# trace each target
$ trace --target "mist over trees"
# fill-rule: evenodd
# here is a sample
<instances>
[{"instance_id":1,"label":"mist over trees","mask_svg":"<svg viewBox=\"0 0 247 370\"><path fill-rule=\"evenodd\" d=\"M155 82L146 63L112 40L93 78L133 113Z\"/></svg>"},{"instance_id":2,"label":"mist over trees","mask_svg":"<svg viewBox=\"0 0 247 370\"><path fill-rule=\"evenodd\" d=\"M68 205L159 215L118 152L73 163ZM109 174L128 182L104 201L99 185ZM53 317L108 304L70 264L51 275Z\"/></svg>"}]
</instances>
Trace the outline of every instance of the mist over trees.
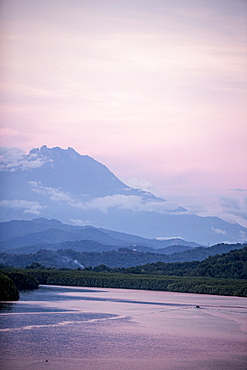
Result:
<instances>
[{"instance_id":1,"label":"mist over trees","mask_svg":"<svg viewBox=\"0 0 247 370\"><path fill-rule=\"evenodd\" d=\"M62 267L70 268L95 267L99 265L105 265L111 268L128 268L140 265L144 265L149 263L162 262L166 263L177 262L201 261L209 256L228 252L234 249L240 249L247 245L235 244L220 244L207 248L199 247L191 249L178 253L169 254L149 252L141 252L127 248L119 248L118 250L114 250L99 252L79 252L71 249L51 250L41 249L35 253L25 254L0 253L0 264L16 267L25 267L33 262L38 263L47 267L64 268Z\"/></svg>"},{"instance_id":2,"label":"mist over trees","mask_svg":"<svg viewBox=\"0 0 247 370\"><path fill-rule=\"evenodd\" d=\"M28 289L37 288L39 284L78 286L151 290L206 294L231 295L247 297L247 247L220 255L211 256L202 261L181 262L173 263L164 263L160 262L128 268L111 268L103 264L93 267L71 269L65 268L59 269L46 267L34 262L22 269L1 268L1 272L9 278L13 279L19 289Z\"/></svg>"}]
</instances>

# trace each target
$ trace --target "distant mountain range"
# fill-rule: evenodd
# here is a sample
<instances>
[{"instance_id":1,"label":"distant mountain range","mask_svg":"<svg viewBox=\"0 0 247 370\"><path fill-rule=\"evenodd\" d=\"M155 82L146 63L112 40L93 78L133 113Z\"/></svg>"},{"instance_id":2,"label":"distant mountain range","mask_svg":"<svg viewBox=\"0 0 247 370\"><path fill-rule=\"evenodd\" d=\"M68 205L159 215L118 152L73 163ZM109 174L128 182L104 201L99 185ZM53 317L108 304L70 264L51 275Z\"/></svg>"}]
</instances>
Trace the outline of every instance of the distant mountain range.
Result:
<instances>
[{"instance_id":1,"label":"distant mountain range","mask_svg":"<svg viewBox=\"0 0 247 370\"><path fill-rule=\"evenodd\" d=\"M29 221L18 221L14 220L7 222L0 223L0 241L1 245L0 254L0 264L8 265L12 265L16 267L25 267L34 263L38 263L47 267L66 268L88 267L90 266L94 267L103 264L111 268L120 267L131 267L143 264L161 261L166 263L171 262L199 261L209 256L228 252L233 249L239 249L243 248L243 244L220 244L210 247L200 246L194 242L190 242L180 239L160 240L143 238L137 236L89 226L75 226L64 224L57 220L50 220L43 218L39 218Z\"/></svg>"},{"instance_id":2,"label":"distant mountain range","mask_svg":"<svg viewBox=\"0 0 247 370\"><path fill-rule=\"evenodd\" d=\"M0 223L0 250L9 253L34 253L41 249L57 250L60 249L72 249L81 252L96 252L115 250L121 247L125 247L144 252L154 252L170 254L175 252L179 252L193 248L198 247L199 244L176 238L167 240L148 239L124 233L116 232L105 229L100 229L90 226L76 226L64 224L57 220L50 220L43 218L39 218L29 221L24 221L14 220L7 222Z\"/></svg>"},{"instance_id":3,"label":"distant mountain range","mask_svg":"<svg viewBox=\"0 0 247 370\"><path fill-rule=\"evenodd\" d=\"M117 250L111 250L103 252L80 252L70 249L49 250L43 249L40 250L35 253L21 254L0 253L0 267L8 266L19 267L24 267L32 265L36 263L46 267L59 268L80 268L102 266L99 268L103 271L108 270L104 266L111 268L134 267L150 263L161 262L167 263L176 262L201 261L210 256L218 255L224 253L237 249L241 249L247 245L235 244L234 245L222 244L218 245L207 248L200 247L191 249L178 253L174 253L169 255L156 253L135 251L127 248L120 248Z\"/></svg>"},{"instance_id":4,"label":"distant mountain range","mask_svg":"<svg viewBox=\"0 0 247 370\"><path fill-rule=\"evenodd\" d=\"M13 157L1 161L0 180L1 184L0 193L0 204L1 208L0 221L23 220L30 220L36 217L55 219L67 224L67 226L58 227L58 221L54 221L53 231L46 231L42 238L37 234L43 231L32 225L33 229L30 228L30 241L36 245L38 240L42 243L58 243L68 241L68 232L71 236L69 225L94 226L98 233L103 232L101 228L151 239L158 238L179 238L205 245L223 242L235 243L247 241L247 229L237 224L232 224L216 217L201 217L188 213L186 209L180 206L171 204L167 201L143 190L131 188L119 180L107 167L86 155L81 155L71 148L64 150L58 147L52 148L43 147L31 150L28 154L17 158ZM26 246L25 238L21 239L13 239L18 236L14 231L7 236L13 238L10 242L15 249ZM74 236L70 241L83 240L79 237L83 229L73 229ZM109 232L101 239L111 245L110 239L115 237ZM84 228L84 234L88 232L88 240L96 240L91 237L92 228Z\"/></svg>"}]
</instances>

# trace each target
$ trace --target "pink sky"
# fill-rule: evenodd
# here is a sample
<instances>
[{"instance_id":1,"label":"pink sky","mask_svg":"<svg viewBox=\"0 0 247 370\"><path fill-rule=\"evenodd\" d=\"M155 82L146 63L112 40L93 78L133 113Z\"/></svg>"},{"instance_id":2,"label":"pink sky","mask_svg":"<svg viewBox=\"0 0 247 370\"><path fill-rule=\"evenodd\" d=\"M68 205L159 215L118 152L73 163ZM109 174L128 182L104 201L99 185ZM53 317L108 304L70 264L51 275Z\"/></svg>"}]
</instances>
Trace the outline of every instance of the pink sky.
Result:
<instances>
[{"instance_id":1,"label":"pink sky","mask_svg":"<svg viewBox=\"0 0 247 370\"><path fill-rule=\"evenodd\" d=\"M0 5L1 23L1 77L1 146L17 147L26 151L45 144L49 147L58 146L63 148L72 147L80 153L89 155L103 163L123 181L132 186L147 188L157 195L179 204L200 215L216 215L231 221L237 221L246 227L247 191L247 42L247 4L245 0L175 0L171 1L161 0L41 0L2 0Z\"/></svg>"}]
</instances>

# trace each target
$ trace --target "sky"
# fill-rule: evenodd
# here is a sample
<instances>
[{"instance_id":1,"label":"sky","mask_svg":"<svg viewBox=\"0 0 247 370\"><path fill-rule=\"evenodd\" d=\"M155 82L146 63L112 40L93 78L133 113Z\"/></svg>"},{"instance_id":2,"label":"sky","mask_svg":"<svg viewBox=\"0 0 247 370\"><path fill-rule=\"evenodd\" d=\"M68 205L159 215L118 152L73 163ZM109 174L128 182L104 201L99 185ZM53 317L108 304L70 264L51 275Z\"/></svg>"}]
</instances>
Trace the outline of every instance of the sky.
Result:
<instances>
[{"instance_id":1,"label":"sky","mask_svg":"<svg viewBox=\"0 0 247 370\"><path fill-rule=\"evenodd\" d=\"M106 165L117 177L128 185L150 191L163 198L176 203L201 216L218 216L230 222L238 222L247 228L247 21L247 0L44 0L0 0L1 90L1 147L18 148L26 152L43 145L50 147L59 146L63 148L72 147L82 155L86 154Z\"/></svg>"}]
</instances>

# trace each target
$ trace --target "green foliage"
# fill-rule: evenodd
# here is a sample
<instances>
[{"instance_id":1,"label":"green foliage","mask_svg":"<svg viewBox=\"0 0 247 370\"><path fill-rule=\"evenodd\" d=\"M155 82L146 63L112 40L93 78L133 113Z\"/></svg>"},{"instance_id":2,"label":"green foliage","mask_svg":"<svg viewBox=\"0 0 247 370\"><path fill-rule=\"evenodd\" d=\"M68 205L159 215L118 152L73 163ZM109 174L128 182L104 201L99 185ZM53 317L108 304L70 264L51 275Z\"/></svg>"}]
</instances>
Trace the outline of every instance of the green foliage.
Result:
<instances>
[{"instance_id":1,"label":"green foliage","mask_svg":"<svg viewBox=\"0 0 247 370\"><path fill-rule=\"evenodd\" d=\"M118 271L123 273L146 274L165 275L188 276L200 276L220 278L243 279L247 279L247 246L242 249L235 250L219 255L211 256L200 262L199 261L183 262L167 263L159 262L133 267L126 269L118 269Z\"/></svg>"},{"instance_id":2,"label":"green foliage","mask_svg":"<svg viewBox=\"0 0 247 370\"><path fill-rule=\"evenodd\" d=\"M247 297L247 281L244 279L223 279L207 277L178 276L156 275L104 272L69 270L64 271L58 270L45 270L39 269L37 270L26 270L28 274L38 280L40 284L76 286L113 288L136 289L146 290L169 291L177 292L206 294L231 295ZM23 270L17 271L14 272L20 272Z\"/></svg>"},{"instance_id":3,"label":"green foliage","mask_svg":"<svg viewBox=\"0 0 247 370\"><path fill-rule=\"evenodd\" d=\"M160 262L124 269L116 268L112 269L102 263L93 269L90 267L83 269L47 269L36 263L31 264L28 269L2 269L1 271L5 273L12 278L20 289L27 289L28 283L32 288L37 286L38 282L42 284L96 287L133 289L171 291L189 293L228 295L247 297L247 246L246 248L231 251L222 255L211 256L202 261L167 263Z\"/></svg>"},{"instance_id":4,"label":"green foliage","mask_svg":"<svg viewBox=\"0 0 247 370\"><path fill-rule=\"evenodd\" d=\"M19 299L19 293L12 279L7 276L4 274L0 273L0 301L15 301Z\"/></svg>"},{"instance_id":5,"label":"green foliage","mask_svg":"<svg viewBox=\"0 0 247 370\"><path fill-rule=\"evenodd\" d=\"M39 284L39 282L33 275L29 273L24 270L9 269L5 269L1 271L4 272L8 277L12 279L16 286L19 290L29 290L38 288Z\"/></svg>"},{"instance_id":6,"label":"green foliage","mask_svg":"<svg viewBox=\"0 0 247 370\"><path fill-rule=\"evenodd\" d=\"M28 266L26 266L26 269L39 269L43 267L45 267L40 264L36 262L32 262L32 264Z\"/></svg>"},{"instance_id":7,"label":"green foliage","mask_svg":"<svg viewBox=\"0 0 247 370\"><path fill-rule=\"evenodd\" d=\"M100 265L95 267L94 267L93 271L98 272L110 272L112 269L107 266L103 264Z\"/></svg>"},{"instance_id":8,"label":"green foliage","mask_svg":"<svg viewBox=\"0 0 247 370\"><path fill-rule=\"evenodd\" d=\"M93 268L101 265L105 265L111 268L129 268L133 266L156 263L156 262L160 261L164 263L172 263L194 261L201 261L211 255L228 252L234 249L240 249L247 245L236 244L232 245L224 244L219 244L208 248L198 247L179 253L175 253L170 255L147 252L140 252L125 248L121 248L117 251L115 250L100 252L78 252L72 249L50 250L41 249L33 254L20 254L0 253L0 264L11 266L20 267L30 266L35 263L51 268L78 268L78 263L86 267L92 266Z\"/></svg>"}]
</instances>

